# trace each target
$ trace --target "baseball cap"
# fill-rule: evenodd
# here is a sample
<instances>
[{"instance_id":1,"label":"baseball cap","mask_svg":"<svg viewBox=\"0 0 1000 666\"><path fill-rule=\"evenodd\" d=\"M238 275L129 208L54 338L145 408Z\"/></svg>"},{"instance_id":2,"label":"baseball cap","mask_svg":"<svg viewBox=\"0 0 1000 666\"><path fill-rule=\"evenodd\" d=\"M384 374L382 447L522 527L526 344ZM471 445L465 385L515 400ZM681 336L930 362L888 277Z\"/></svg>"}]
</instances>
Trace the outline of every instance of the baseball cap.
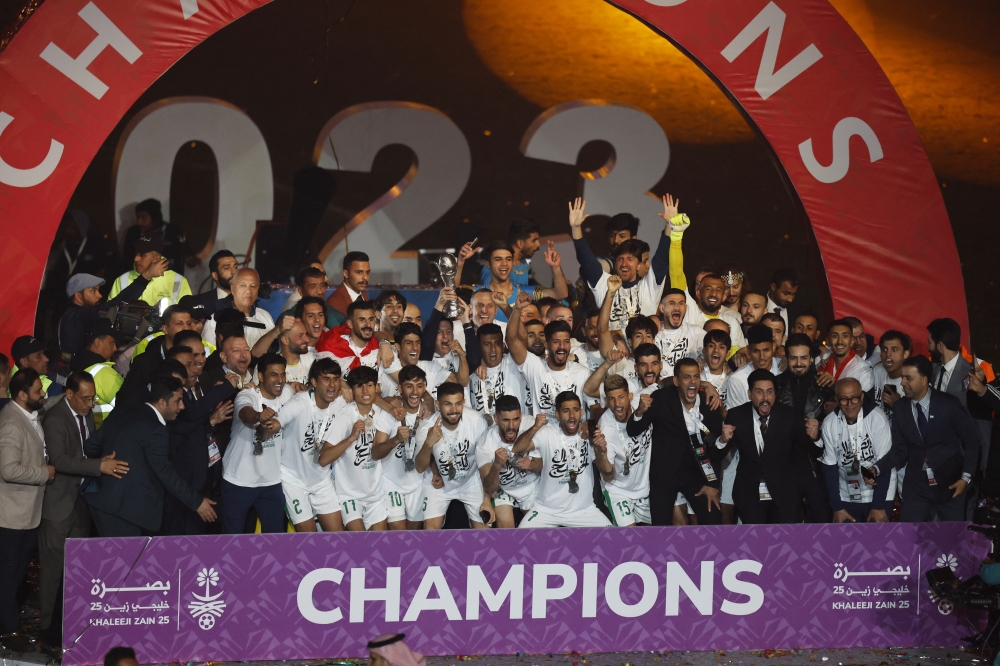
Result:
<instances>
[{"instance_id":1,"label":"baseball cap","mask_svg":"<svg viewBox=\"0 0 1000 666\"><path fill-rule=\"evenodd\" d=\"M42 340L34 338L33 336L21 336L14 340L11 350L11 356L15 363L20 359L45 349L45 344Z\"/></svg>"},{"instance_id":2,"label":"baseball cap","mask_svg":"<svg viewBox=\"0 0 1000 666\"><path fill-rule=\"evenodd\" d=\"M109 319L102 317L93 321L87 328L85 332L86 338L90 340L102 337L109 336L115 337L115 332L113 328L112 323Z\"/></svg>"},{"instance_id":3,"label":"baseball cap","mask_svg":"<svg viewBox=\"0 0 1000 666\"><path fill-rule=\"evenodd\" d=\"M75 294L83 290L96 286L101 286L105 284L105 280L90 274L83 273L79 273L70 277L66 289L67 296L71 297Z\"/></svg>"},{"instance_id":4,"label":"baseball cap","mask_svg":"<svg viewBox=\"0 0 1000 666\"><path fill-rule=\"evenodd\" d=\"M135 243L135 250L136 254L144 254L155 251L163 253L164 247L164 240L162 234L158 233L142 234Z\"/></svg>"},{"instance_id":5,"label":"baseball cap","mask_svg":"<svg viewBox=\"0 0 1000 666\"><path fill-rule=\"evenodd\" d=\"M188 295L181 298L178 304L183 307L186 307L190 313L192 318L198 321L204 321L208 319L209 315L205 306L196 295Z\"/></svg>"}]
</instances>

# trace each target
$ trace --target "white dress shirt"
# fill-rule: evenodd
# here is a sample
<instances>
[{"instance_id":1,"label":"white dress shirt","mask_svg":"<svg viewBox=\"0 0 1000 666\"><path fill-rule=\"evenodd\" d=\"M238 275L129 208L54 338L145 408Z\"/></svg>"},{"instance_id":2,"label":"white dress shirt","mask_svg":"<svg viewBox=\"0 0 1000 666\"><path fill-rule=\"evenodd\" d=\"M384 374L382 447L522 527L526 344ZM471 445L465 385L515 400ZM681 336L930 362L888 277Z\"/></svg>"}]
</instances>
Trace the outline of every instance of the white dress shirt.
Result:
<instances>
[{"instance_id":1,"label":"white dress shirt","mask_svg":"<svg viewBox=\"0 0 1000 666\"><path fill-rule=\"evenodd\" d=\"M949 361L941 366L940 374L937 382L933 385L939 390L947 392L948 387L953 373L958 361L960 354L956 353L954 357Z\"/></svg>"},{"instance_id":2,"label":"white dress shirt","mask_svg":"<svg viewBox=\"0 0 1000 666\"><path fill-rule=\"evenodd\" d=\"M767 313L777 313L783 320L785 325L786 337L790 332L789 323L788 308L779 306L768 296L767 299Z\"/></svg>"}]
</instances>

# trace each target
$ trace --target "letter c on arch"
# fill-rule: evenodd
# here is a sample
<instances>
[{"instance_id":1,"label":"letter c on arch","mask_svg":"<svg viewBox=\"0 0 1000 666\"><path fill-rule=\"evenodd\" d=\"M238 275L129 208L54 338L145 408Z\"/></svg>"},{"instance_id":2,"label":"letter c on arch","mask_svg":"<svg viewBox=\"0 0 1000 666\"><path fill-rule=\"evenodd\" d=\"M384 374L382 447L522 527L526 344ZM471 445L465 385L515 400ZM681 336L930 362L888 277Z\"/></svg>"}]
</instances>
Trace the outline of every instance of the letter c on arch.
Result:
<instances>
[{"instance_id":1,"label":"letter c on arch","mask_svg":"<svg viewBox=\"0 0 1000 666\"><path fill-rule=\"evenodd\" d=\"M342 611L338 608L323 611L315 607L313 595L315 587L322 582L331 582L337 584L341 584L344 574L340 570L329 568L322 568L311 571L302 578L297 590L297 604L299 611L305 619L314 624L332 624L343 619Z\"/></svg>"},{"instance_id":2,"label":"letter c on arch","mask_svg":"<svg viewBox=\"0 0 1000 666\"><path fill-rule=\"evenodd\" d=\"M24 169L13 167L0 157L0 182L14 187L27 188L33 187L45 181L56 169L63 153L64 145L54 139L50 139L49 149L44 159L35 167ZM0 111L0 136L14 119L10 114Z\"/></svg>"}]
</instances>

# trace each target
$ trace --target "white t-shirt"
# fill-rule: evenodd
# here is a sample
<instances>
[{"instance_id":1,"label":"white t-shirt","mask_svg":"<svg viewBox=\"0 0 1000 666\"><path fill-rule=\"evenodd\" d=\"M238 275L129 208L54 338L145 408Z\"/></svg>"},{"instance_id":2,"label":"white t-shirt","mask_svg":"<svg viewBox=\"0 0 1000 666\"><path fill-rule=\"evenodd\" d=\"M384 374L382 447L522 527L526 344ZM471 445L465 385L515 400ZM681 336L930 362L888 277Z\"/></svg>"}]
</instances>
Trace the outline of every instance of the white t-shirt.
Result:
<instances>
[{"instance_id":1,"label":"white t-shirt","mask_svg":"<svg viewBox=\"0 0 1000 666\"><path fill-rule=\"evenodd\" d=\"M473 409L466 407L457 427L454 431L442 426L442 437L433 447L433 456L444 483L443 491L447 497L456 498L471 484L481 484L481 480L476 462L476 446L487 429L486 420ZM430 430L441 418L442 414L438 413L421 423L417 433L416 443L417 451L421 450ZM453 466L455 470L455 479L450 478L449 469Z\"/></svg>"},{"instance_id":2,"label":"white t-shirt","mask_svg":"<svg viewBox=\"0 0 1000 666\"><path fill-rule=\"evenodd\" d=\"M701 311L699 304L694 299L688 302L687 311L684 322L704 330L704 324L711 319L722 319L729 324L731 341L734 346L742 348L747 345L742 329L742 321L740 315L734 311L726 309L721 310L716 317L709 317Z\"/></svg>"},{"instance_id":3,"label":"white t-shirt","mask_svg":"<svg viewBox=\"0 0 1000 666\"><path fill-rule=\"evenodd\" d=\"M437 389L442 383L446 382L452 373L437 362L425 360L419 360L416 365L423 370L426 376L426 380L427 390L436 401L437 398ZM388 398L400 395L399 385L390 377L389 373L384 372L380 372L379 381L380 390L383 397Z\"/></svg>"},{"instance_id":4,"label":"white t-shirt","mask_svg":"<svg viewBox=\"0 0 1000 666\"><path fill-rule=\"evenodd\" d=\"M630 287L622 286L615 294L610 313L610 330L624 330L627 326L630 319L639 314L650 316L655 315L659 304L660 294L663 288L663 275L658 281L651 267L646 276ZM601 307L607 294L609 273L603 273L596 284L592 289L595 299L597 309Z\"/></svg>"},{"instance_id":5,"label":"white t-shirt","mask_svg":"<svg viewBox=\"0 0 1000 666\"><path fill-rule=\"evenodd\" d=\"M604 359L601 354L600 350L589 350L586 345L580 344L579 348L574 349L578 362L586 367L592 372L596 371L603 363Z\"/></svg>"},{"instance_id":6,"label":"white t-shirt","mask_svg":"<svg viewBox=\"0 0 1000 666\"><path fill-rule=\"evenodd\" d=\"M543 461L543 466L538 485L535 507L557 514L581 512L594 506L593 495L593 473L591 469L594 453L590 442L582 439L579 435L566 436L558 425L548 424L539 430L533 437L533 444ZM575 493L569 493L570 471L577 471L576 480L579 490Z\"/></svg>"},{"instance_id":7,"label":"white t-shirt","mask_svg":"<svg viewBox=\"0 0 1000 666\"><path fill-rule=\"evenodd\" d=\"M518 367L524 377L529 388L533 403L534 414L546 413L551 415L555 409L555 399L562 391L572 391L578 395L586 417L588 405L594 400L584 394L584 386L591 373L583 366L569 360L562 371L553 371L546 361L529 352L523 364Z\"/></svg>"},{"instance_id":8,"label":"white t-shirt","mask_svg":"<svg viewBox=\"0 0 1000 666\"><path fill-rule=\"evenodd\" d=\"M375 419L379 418L383 410L373 404L370 413L371 423L347 448L344 452L333 464L334 485L341 499L360 499L383 496L385 491L382 482L383 471L381 460L377 460L372 457L375 432ZM349 437L355 422L363 419L356 405L353 401L337 413L325 441L335 445Z\"/></svg>"},{"instance_id":9,"label":"white t-shirt","mask_svg":"<svg viewBox=\"0 0 1000 666\"><path fill-rule=\"evenodd\" d=\"M261 455L253 455L256 427L246 425L239 417L239 411L248 406L260 413L265 407L269 407L277 412L293 395L292 389L286 383L281 394L272 400L265 398L257 388L247 389L239 392L234 401L234 409L230 442L223 457L223 479L237 486L254 488L275 485L281 482L282 431L279 431L262 443L263 451Z\"/></svg>"},{"instance_id":10,"label":"white t-shirt","mask_svg":"<svg viewBox=\"0 0 1000 666\"><path fill-rule=\"evenodd\" d=\"M600 418L598 425L607 442L607 455L615 468L615 478L610 483L601 478L602 488L608 491L630 499L643 499L649 496L649 464L652 427L648 427L644 432L635 437L631 437L626 433L627 423L619 423L615 418L612 410L608 409ZM625 461L629 462L629 475L625 474Z\"/></svg>"},{"instance_id":11,"label":"white t-shirt","mask_svg":"<svg viewBox=\"0 0 1000 666\"><path fill-rule=\"evenodd\" d=\"M413 428L417 421L418 414L407 413L405 417L406 425L411 428L411 437L409 441L400 442L389 456L382 459L383 477L395 485L404 493L409 494L420 489L424 476L429 473L421 474L415 470L407 472L405 468L405 458L414 459L416 454L416 433ZM403 422L397 421L388 411L381 410L374 424L377 431L384 433L390 438L394 437Z\"/></svg>"},{"instance_id":12,"label":"white t-shirt","mask_svg":"<svg viewBox=\"0 0 1000 666\"><path fill-rule=\"evenodd\" d=\"M837 466L840 486L840 496L842 501L851 502L847 481L847 471L844 466L850 467L856 456L862 467L869 467L888 453L892 446L892 440L889 422L880 409L874 409L868 414L859 413L857 421L854 425L849 425L840 410L832 411L822 422L823 464ZM862 480L860 484L861 499L856 501L863 503L871 503L874 497L874 487L870 486ZM896 477L892 470L887 500L895 497Z\"/></svg>"},{"instance_id":13,"label":"white t-shirt","mask_svg":"<svg viewBox=\"0 0 1000 666\"><path fill-rule=\"evenodd\" d=\"M746 403L750 401L749 396L748 378L755 368L751 362L747 364L730 374L719 393L723 398L726 409L728 410ZM773 357L771 371L776 376L780 373L778 368L781 360L777 357Z\"/></svg>"},{"instance_id":14,"label":"white t-shirt","mask_svg":"<svg viewBox=\"0 0 1000 666\"><path fill-rule=\"evenodd\" d=\"M698 355L702 349L705 333L704 329L690 324L682 323L678 329L661 329L655 337L654 342L661 352L663 366L660 377L673 376L675 364L683 358L697 359Z\"/></svg>"},{"instance_id":15,"label":"white t-shirt","mask_svg":"<svg viewBox=\"0 0 1000 666\"><path fill-rule=\"evenodd\" d=\"M864 359L859 356L855 355L848 361L839 375L838 379L851 378L857 379L861 384L863 393L873 389L874 383L872 369ZM827 355L823 360L824 365L828 362L830 355ZM818 367L820 371L824 367Z\"/></svg>"},{"instance_id":16,"label":"white t-shirt","mask_svg":"<svg viewBox=\"0 0 1000 666\"><path fill-rule=\"evenodd\" d=\"M488 429L477 445L476 452L476 463L479 468L493 464L497 449L505 447L510 455L506 463L499 471L499 481L501 490L520 502L528 500L535 491L539 480L539 475L533 472L522 470L515 465L517 459L512 452L513 445L503 441L500 436L498 426L494 425ZM522 434L531 428L533 424L529 416L523 415L518 434ZM531 451L527 456L535 458L540 457L536 451Z\"/></svg>"},{"instance_id":17,"label":"white t-shirt","mask_svg":"<svg viewBox=\"0 0 1000 666\"><path fill-rule=\"evenodd\" d=\"M469 389L471 396L470 406L481 414L495 415L495 400L504 395L510 395L517 398L524 414L528 416L526 385L524 377L509 354L503 354L501 362L495 367L487 369L487 380L482 380L474 372L470 377Z\"/></svg>"},{"instance_id":18,"label":"white t-shirt","mask_svg":"<svg viewBox=\"0 0 1000 666\"><path fill-rule=\"evenodd\" d=\"M316 461L316 450L321 447L322 442L330 441L329 431L337 414L348 405L340 395L325 409L317 408L312 390L297 393L283 405L276 417L282 428L281 477L282 482L302 487L310 487L316 485L329 478L329 469L320 466Z\"/></svg>"},{"instance_id":19,"label":"white t-shirt","mask_svg":"<svg viewBox=\"0 0 1000 666\"><path fill-rule=\"evenodd\" d=\"M729 376L729 373L725 372L717 375L711 373L707 365L702 370L701 375L701 379L710 383L719 393L720 397L725 405L726 400L725 383Z\"/></svg>"},{"instance_id":20,"label":"white t-shirt","mask_svg":"<svg viewBox=\"0 0 1000 666\"><path fill-rule=\"evenodd\" d=\"M304 354L300 354L299 363L295 365L286 365L286 382L291 383L298 383L309 386L308 377L309 371L316 358L315 354L311 352L307 352Z\"/></svg>"},{"instance_id":21,"label":"white t-shirt","mask_svg":"<svg viewBox=\"0 0 1000 666\"><path fill-rule=\"evenodd\" d=\"M880 407L888 419L891 425L892 419L892 410L882 401L885 385L893 385L896 389L897 394L903 396L901 377L894 379L890 378L886 370L883 365L880 363L872 368L874 395L876 405Z\"/></svg>"},{"instance_id":22,"label":"white t-shirt","mask_svg":"<svg viewBox=\"0 0 1000 666\"><path fill-rule=\"evenodd\" d=\"M247 342L248 346L252 349L255 343L269 331L275 327L274 321L269 313L263 307L256 307L253 315L249 317L244 318L248 321L255 322L263 325L265 328L259 328L247 326L243 327L244 336ZM202 334L203 340L214 346L219 346L215 335L216 323L213 316L205 322Z\"/></svg>"}]
</instances>

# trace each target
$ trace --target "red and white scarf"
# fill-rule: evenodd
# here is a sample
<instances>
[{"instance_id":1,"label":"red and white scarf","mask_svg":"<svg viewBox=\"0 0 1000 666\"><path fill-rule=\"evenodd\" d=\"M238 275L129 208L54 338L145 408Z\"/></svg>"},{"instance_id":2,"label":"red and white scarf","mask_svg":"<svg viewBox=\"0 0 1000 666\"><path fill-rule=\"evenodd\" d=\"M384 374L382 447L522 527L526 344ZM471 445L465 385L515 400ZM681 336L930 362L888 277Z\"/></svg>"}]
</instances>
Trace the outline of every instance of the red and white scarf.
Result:
<instances>
[{"instance_id":1,"label":"red and white scarf","mask_svg":"<svg viewBox=\"0 0 1000 666\"><path fill-rule=\"evenodd\" d=\"M349 342L351 337L351 331L349 326L345 324L324 332L317 342L316 347L317 352L329 352L339 359L352 358L348 371L362 366L362 358L372 353L377 353L379 346L379 340L374 336L369 340L366 346L358 356Z\"/></svg>"}]
</instances>

